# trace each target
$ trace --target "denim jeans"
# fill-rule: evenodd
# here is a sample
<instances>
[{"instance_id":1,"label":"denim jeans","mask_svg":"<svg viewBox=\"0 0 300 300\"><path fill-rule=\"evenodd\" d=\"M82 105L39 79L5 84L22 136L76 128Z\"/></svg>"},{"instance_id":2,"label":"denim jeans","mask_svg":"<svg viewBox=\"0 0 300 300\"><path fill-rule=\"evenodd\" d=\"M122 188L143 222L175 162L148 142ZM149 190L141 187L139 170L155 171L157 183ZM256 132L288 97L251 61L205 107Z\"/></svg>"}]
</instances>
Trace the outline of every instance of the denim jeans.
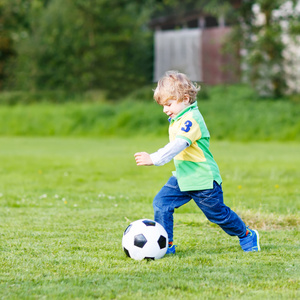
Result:
<instances>
[{"instance_id":1,"label":"denim jeans","mask_svg":"<svg viewBox=\"0 0 300 300\"><path fill-rule=\"evenodd\" d=\"M216 182L214 182L213 189L202 190L198 191L188 191L184 192L180 191L176 177L172 176L155 197L153 201L154 215L154 219L164 227L168 234L169 241L173 241L173 224L174 222L173 217L174 209L180 207L193 199L197 205L205 215L209 221L219 225L228 235L242 237L246 232L246 226L239 216L227 206L223 203L223 196L222 187Z\"/></svg>"}]
</instances>

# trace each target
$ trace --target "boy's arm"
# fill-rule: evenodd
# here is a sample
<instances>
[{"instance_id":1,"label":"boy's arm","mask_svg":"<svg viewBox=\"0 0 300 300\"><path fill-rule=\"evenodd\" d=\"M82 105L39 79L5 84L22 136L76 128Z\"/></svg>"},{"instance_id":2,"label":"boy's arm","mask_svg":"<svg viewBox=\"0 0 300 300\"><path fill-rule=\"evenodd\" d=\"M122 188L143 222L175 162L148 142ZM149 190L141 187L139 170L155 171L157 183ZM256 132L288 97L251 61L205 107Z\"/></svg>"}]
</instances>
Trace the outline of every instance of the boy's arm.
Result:
<instances>
[{"instance_id":1,"label":"boy's arm","mask_svg":"<svg viewBox=\"0 0 300 300\"><path fill-rule=\"evenodd\" d=\"M149 154L145 152L140 152L135 154L135 156L136 162L138 166L142 165L147 166L153 165L157 166L161 166L172 160L174 157L182 151L189 146L189 143L185 140L181 138L176 138L175 140L169 143L164 147L160 149L156 152Z\"/></svg>"}]
</instances>

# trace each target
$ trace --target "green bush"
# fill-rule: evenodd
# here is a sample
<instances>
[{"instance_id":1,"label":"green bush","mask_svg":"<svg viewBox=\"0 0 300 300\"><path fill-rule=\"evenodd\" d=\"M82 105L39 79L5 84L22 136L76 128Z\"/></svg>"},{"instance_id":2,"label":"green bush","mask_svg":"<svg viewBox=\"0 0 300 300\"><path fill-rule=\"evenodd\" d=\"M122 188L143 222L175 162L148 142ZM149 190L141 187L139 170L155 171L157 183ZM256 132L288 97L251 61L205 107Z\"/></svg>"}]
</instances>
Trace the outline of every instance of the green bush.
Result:
<instances>
[{"instance_id":1,"label":"green bush","mask_svg":"<svg viewBox=\"0 0 300 300\"><path fill-rule=\"evenodd\" d=\"M144 135L167 136L168 126L167 116L162 112L162 107L156 104L152 96L152 87L148 87L134 93L126 99L111 102L103 99L103 95L95 93L69 96L64 98L63 94L28 94L25 98L26 94L0 94L0 135L53 136L123 136ZM244 86L222 86L208 89L205 97L199 94L198 106L204 117L210 131L212 138L222 140L237 140L244 141L267 140L280 140L285 141L300 140L299 102L291 102L287 99L275 100L264 100L258 101L255 97L252 90ZM28 105L23 104L9 105L17 102L17 95L24 97L24 103L32 103ZM44 99L44 102L38 103L33 96L37 99Z\"/></svg>"},{"instance_id":2,"label":"green bush","mask_svg":"<svg viewBox=\"0 0 300 300\"><path fill-rule=\"evenodd\" d=\"M39 103L43 102L56 103L63 103L71 101L76 102L82 101L83 97L86 97L82 94L70 93L62 90L60 91L42 91L34 92L12 91L2 92L0 95L0 104L5 105L28 104Z\"/></svg>"}]
</instances>

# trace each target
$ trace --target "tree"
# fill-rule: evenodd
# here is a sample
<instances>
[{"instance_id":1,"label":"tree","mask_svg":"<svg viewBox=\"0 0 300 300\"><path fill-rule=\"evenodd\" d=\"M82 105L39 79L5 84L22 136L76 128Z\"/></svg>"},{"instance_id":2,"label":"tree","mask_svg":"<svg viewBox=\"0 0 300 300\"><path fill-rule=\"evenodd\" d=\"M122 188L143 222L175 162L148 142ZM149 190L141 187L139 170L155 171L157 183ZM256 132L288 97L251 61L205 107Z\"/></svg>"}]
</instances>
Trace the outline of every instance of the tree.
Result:
<instances>
[{"instance_id":1,"label":"tree","mask_svg":"<svg viewBox=\"0 0 300 300\"><path fill-rule=\"evenodd\" d=\"M15 64L10 64L19 56L18 45L29 38L31 33L31 28L35 26L33 21L38 14L47 4L49 0L0 0L0 91L4 83L6 83L9 76L13 82L15 75Z\"/></svg>"},{"instance_id":2,"label":"tree","mask_svg":"<svg viewBox=\"0 0 300 300\"><path fill-rule=\"evenodd\" d=\"M246 67L245 69L247 77L260 95L267 96L279 97L286 93L288 76L286 72L286 66L289 62L284 56L284 52L287 46L284 42L283 35L297 34L297 31L292 32L292 23L294 30L296 24L300 21L299 16L299 12L295 14L295 10L291 10L291 13L286 14L282 13L283 5L289 2L295 9L296 1L274 0L259 0L257 1L242 1L240 12L242 12L238 30L243 36L244 59ZM247 4L247 10L244 9Z\"/></svg>"},{"instance_id":3,"label":"tree","mask_svg":"<svg viewBox=\"0 0 300 300\"><path fill-rule=\"evenodd\" d=\"M277 0L201 0L197 1L187 0L151 0L147 1L131 0L0 0L0 84L5 81L7 87L15 89L62 89L74 91L81 91L98 88L107 90L110 96L120 95L151 81L153 60L152 45L153 41L152 32L148 29L147 24L151 18L173 14L183 14L196 10L201 10L216 16L224 16L227 23L234 28L231 40L227 44L239 49L243 49L241 59L248 79L261 95L279 96L285 93L287 76L285 66L287 58L283 56L286 46L282 39L283 34L299 36L300 30L299 10L293 10L281 15L276 13L283 4L290 3L295 8L297 1ZM256 11L263 17L263 22L258 22Z\"/></svg>"},{"instance_id":4,"label":"tree","mask_svg":"<svg viewBox=\"0 0 300 300\"><path fill-rule=\"evenodd\" d=\"M286 72L286 68L290 61L284 54L288 46L283 39L284 35L292 38L300 34L300 11L295 9L296 5L300 2L296 0L291 1L283 0L258 0L254 1L246 0L234 0L226 2L231 3L231 9L227 10L227 17L232 18L232 24L234 29L230 38L233 45L239 45L241 56L240 60L244 68L244 76L252 85L260 96L269 96L277 98L283 95L287 92L287 82L290 75ZM285 11L286 4L290 6L289 11Z\"/></svg>"},{"instance_id":5,"label":"tree","mask_svg":"<svg viewBox=\"0 0 300 300\"><path fill-rule=\"evenodd\" d=\"M31 89L62 89L72 91L84 91L90 89L104 89L108 91L110 97L116 97L150 81L152 62L152 33L145 26L149 16L149 8L140 1L108 0L66 0L62 2L58 0L50 0L39 13L29 20L28 38L19 41L16 45L17 55L13 63L16 72L10 82L12 88Z\"/></svg>"},{"instance_id":6,"label":"tree","mask_svg":"<svg viewBox=\"0 0 300 300\"><path fill-rule=\"evenodd\" d=\"M284 56L287 46L283 39L284 34L292 38L300 34L300 6L296 11L295 6L300 4L297 0L290 1L286 0L226 0L194 1L188 0L184 2L177 0L162 0L158 2L159 14L172 14L178 12L182 14L198 9L215 16L223 16L227 24L233 27L233 30L226 45L227 51L234 53L242 53L239 59L244 69L244 76L252 85L257 91L259 95L266 96L281 97L287 90L287 81L290 75L286 71L289 60ZM285 9L285 13L280 13L286 5L290 6L289 10Z\"/></svg>"},{"instance_id":7,"label":"tree","mask_svg":"<svg viewBox=\"0 0 300 300\"><path fill-rule=\"evenodd\" d=\"M7 61L16 54L14 46L14 40L19 38L18 33L22 33L22 29L27 27L29 25L26 21L26 14L28 10L29 0L0 0L0 90L1 88L5 77L4 72Z\"/></svg>"}]
</instances>

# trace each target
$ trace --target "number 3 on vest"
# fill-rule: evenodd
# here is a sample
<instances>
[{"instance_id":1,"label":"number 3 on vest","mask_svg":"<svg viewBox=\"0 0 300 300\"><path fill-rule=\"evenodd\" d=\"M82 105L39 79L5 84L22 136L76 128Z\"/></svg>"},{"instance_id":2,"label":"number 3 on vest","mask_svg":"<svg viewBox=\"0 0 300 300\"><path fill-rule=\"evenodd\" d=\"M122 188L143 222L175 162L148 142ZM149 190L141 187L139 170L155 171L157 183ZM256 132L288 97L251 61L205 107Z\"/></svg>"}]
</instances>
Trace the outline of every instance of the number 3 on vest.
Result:
<instances>
[{"instance_id":1,"label":"number 3 on vest","mask_svg":"<svg viewBox=\"0 0 300 300\"><path fill-rule=\"evenodd\" d=\"M182 127L181 130L185 132L189 132L192 125L193 125L191 121L187 120L189 121L187 121L184 123L185 127Z\"/></svg>"}]
</instances>

